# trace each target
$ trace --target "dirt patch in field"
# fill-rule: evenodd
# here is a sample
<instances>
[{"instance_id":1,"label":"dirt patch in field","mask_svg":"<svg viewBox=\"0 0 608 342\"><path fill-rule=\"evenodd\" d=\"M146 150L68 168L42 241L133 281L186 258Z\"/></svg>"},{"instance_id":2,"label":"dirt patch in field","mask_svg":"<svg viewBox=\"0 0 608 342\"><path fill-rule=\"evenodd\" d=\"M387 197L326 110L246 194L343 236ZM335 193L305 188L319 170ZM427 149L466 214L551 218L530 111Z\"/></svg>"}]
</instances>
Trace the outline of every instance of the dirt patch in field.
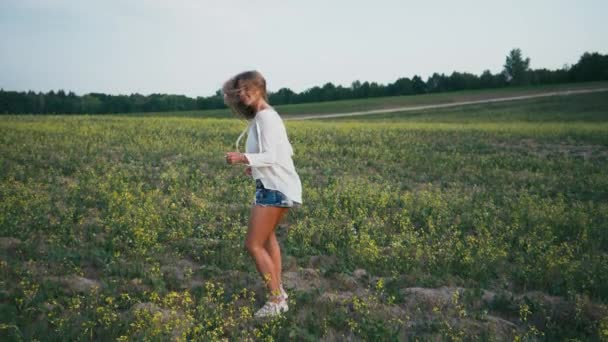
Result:
<instances>
[{"instance_id":1,"label":"dirt patch in field","mask_svg":"<svg viewBox=\"0 0 608 342\"><path fill-rule=\"evenodd\" d=\"M9 251L17 249L21 244L21 240L11 237L0 237L0 250L7 251Z\"/></svg>"},{"instance_id":2,"label":"dirt patch in field","mask_svg":"<svg viewBox=\"0 0 608 342\"><path fill-rule=\"evenodd\" d=\"M68 293L86 293L94 291L99 291L103 288L103 284L99 280L86 278L81 276L75 275L63 276L65 277L52 276L46 277L46 280L59 284L63 286L63 290Z\"/></svg>"},{"instance_id":3,"label":"dirt patch in field","mask_svg":"<svg viewBox=\"0 0 608 342\"><path fill-rule=\"evenodd\" d=\"M79 185L79 181L77 178L69 176L59 176L57 180L57 183L66 188L73 188Z\"/></svg>"},{"instance_id":4,"label":"dirt patch in field","mask_svg":"<svg viewBox=\"0 0 608 342\"><path fill-rule=\"evenodd\" d=\"M183 158L183 155L180 153L176 153L178 154L170 154L163 156L162 156L160 161L161 165L168 165L180 162Z\"/></svg>"},{"instance_id":5,"label":"dirt patch in field","mask_svg":"<svg viewBox=\"0 0 608 342\"><path fill-rule=\"evenodd\" d=\"M183 289L191 287L197 283L192 284L192 281L197 279L191 279L194 272L200 268L198 265L191 261L186 259L182 259L173 264L165 265L161 266L160 270L163 275L165 279L168 283L173 284L177 287Z\"/></svg>"}]
</instances>

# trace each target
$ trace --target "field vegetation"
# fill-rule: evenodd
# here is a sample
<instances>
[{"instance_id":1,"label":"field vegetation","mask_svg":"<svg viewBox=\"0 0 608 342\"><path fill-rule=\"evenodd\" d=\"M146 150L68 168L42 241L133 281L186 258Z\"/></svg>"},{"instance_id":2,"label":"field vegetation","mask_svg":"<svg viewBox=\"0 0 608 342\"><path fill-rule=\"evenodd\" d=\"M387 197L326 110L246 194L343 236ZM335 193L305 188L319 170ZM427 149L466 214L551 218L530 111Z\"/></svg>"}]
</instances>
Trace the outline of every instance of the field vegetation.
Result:
<instances>
[{"instance_id":1,"label":"field vegetation","mask_svg":"<svg viewBox=\"0 0 608 342\"><path fill-rule=\"evenodd\" d=\"M0 334L9 340L260 340L404 339L489 340L608 340L608 93L598 93L473 106L342 119L285 122L295 152L294 161L303 184L303 207L290 211L277 230L283 253L283 278L291 310L280 319L254 320L251 314L265 302L263 283L243 245L255 183L238 167L225 165L224 152L234 151L234 141L246 123L232 118L205 118L174 115L12 115L0 117ZM338 105L328 102L314 108L314 112L335 112ZM293 105L286 115L313 111L311 107Z\"/></svg>"}]
</instances>

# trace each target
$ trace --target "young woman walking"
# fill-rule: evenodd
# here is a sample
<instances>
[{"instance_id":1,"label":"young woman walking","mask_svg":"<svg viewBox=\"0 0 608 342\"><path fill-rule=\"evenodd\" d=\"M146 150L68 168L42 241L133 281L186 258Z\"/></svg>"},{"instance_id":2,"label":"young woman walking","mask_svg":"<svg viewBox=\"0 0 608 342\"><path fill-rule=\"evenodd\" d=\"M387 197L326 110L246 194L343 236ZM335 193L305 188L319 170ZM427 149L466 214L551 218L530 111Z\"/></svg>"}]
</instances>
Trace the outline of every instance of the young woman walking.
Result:
<instances>
[{"instance_id":1,"label":"young woman walking","mask_svg":"<svg viewBox=\"0 0 608 342\"><path fill-rule=\"evenodd\" d=\"M288 310L287 300L288 296L283 288L281 280L281 253L274 229L280 220L290 207L302 204L300 179L295 169L292 158L293 152L283 121L274 108L268 104L265 78L257 71L246 71L231 78L223 84L224 101L237 116L247 119L249 125L238 138L236 144L237 152L226 152L226 160L228 164L246 164L245 173L255 179L256 189L252 204L245 247L254 260L258 271L262 277L270 293L266 304L255 313L256 317L272 316ZM246 153L238 153L238 142L247 132Z\"/></svg>"}]
</instances>

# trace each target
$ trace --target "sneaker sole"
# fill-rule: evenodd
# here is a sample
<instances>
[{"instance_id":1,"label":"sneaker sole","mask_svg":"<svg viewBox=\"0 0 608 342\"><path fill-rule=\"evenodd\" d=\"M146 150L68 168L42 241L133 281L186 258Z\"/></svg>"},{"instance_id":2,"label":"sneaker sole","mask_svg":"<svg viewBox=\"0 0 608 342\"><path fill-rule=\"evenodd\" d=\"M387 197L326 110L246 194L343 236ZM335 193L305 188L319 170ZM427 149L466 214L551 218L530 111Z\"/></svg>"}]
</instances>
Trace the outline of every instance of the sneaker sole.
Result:
<instances>
[{"instance_id":1,"label":"sneaker sole","mask_svg":"<svg viewBox=\"0 0 608 342\"><path fill-rule=\"evenodd\" d=\"M281 315L283 313L287 312L289 309L289 307L287 306L284 308L279 309L279 313L266 315L262 316L256 316L254 315L255 318L263 318L277 316Z\"/></svg>"}]
</instances>

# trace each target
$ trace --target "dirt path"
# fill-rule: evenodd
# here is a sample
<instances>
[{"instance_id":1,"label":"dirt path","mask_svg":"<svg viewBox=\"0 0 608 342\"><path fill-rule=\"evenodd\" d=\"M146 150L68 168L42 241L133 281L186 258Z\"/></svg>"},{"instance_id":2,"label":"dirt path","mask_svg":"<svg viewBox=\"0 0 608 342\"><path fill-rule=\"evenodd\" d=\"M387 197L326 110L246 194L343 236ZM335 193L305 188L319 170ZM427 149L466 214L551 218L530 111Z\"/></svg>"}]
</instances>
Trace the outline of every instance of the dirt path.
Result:
<instances>
[{"instance_id":1,"label":"dirt path","mask_svg":"<svg viewBox=\"0 0 608 342\"><path fill-rule=\"evenodd\" d=\"M387 109L382 109L341 113L291 115L282 117L285 120L300 120L319 119L339 117L357 116L375 114L382 114L396 112L405 112L422 110L454 107L467 105L491 103L530 99L554 96L564 96L582 94L602 92L608 91L608 88L599 88L595 89L568 90L548 92L544 93L536 94L494 98L470 101L464 101L440 104L412 106L406 106Z\"/></svg>"}]
</instances>

